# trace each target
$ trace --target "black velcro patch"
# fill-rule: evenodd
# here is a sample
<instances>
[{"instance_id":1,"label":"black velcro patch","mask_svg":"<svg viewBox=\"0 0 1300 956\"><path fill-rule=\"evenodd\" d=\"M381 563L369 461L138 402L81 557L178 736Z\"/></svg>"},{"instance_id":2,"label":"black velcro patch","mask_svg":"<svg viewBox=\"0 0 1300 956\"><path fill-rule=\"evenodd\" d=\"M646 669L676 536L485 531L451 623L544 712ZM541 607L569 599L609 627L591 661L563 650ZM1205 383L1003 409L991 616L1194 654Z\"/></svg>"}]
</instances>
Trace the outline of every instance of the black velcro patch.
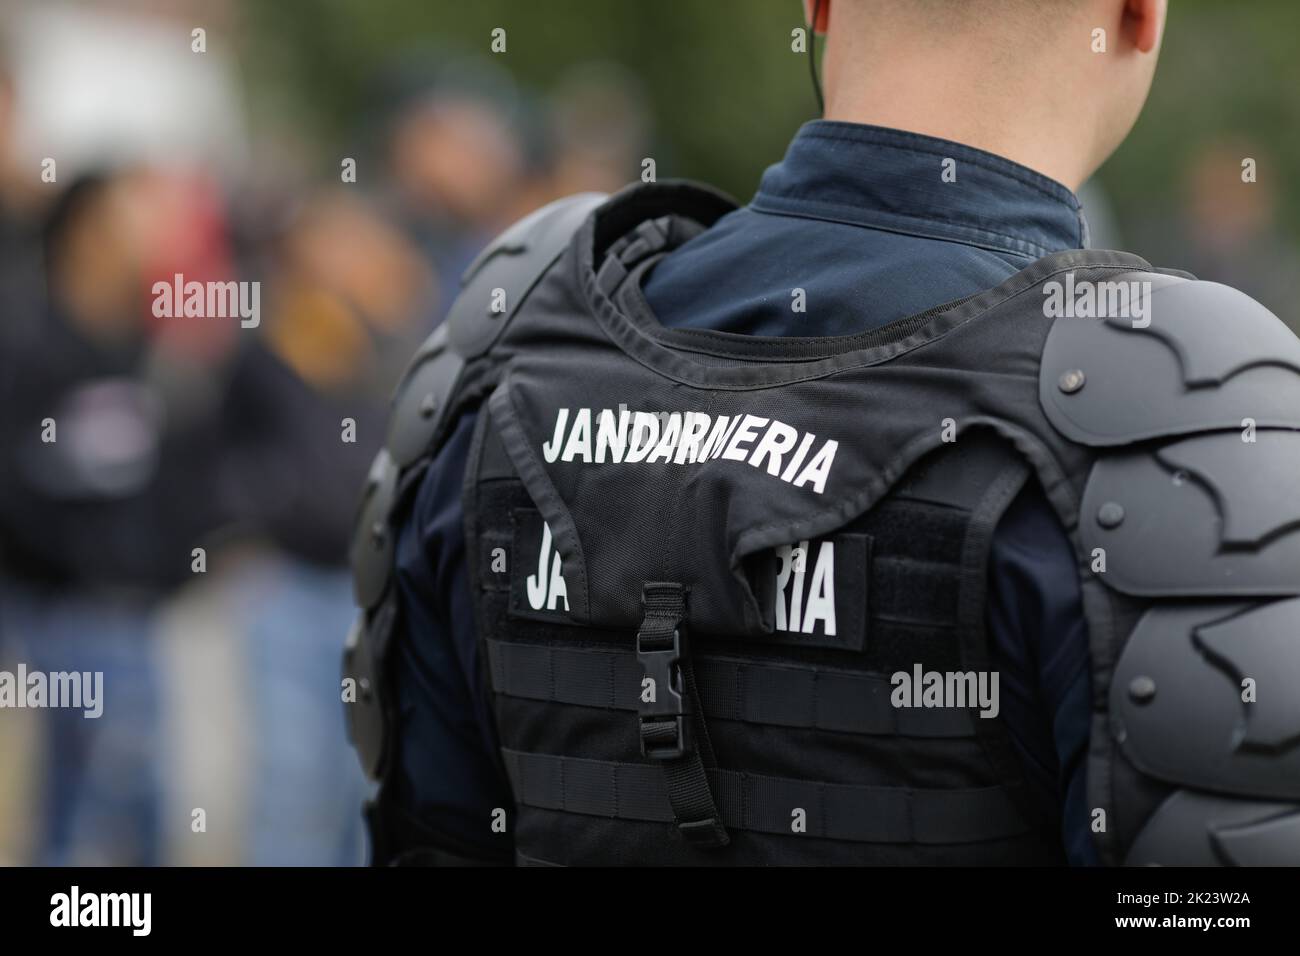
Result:
<instances>
[{"instance_id":1,"label":"black velcro patch","mask_svg":"<svg viewBox=\"0 0 1300 956\"><path fill-rule=\"evenodd\" d=\"M866 647L872 538L867 534L842 533L828 537L803 541L775 549L770 556L757 563L754 574L755 594L772 616L773 632L754 639L782 645L860 651Z\"/></svg>"},{"instance_id":2,"label":"black velcro patch","mask_svg":"<svg viewBox=\"0 0 1300 956\"><path fill-rule=\"evenodd\" d=\"M555 622L569 620L567 586L562 574L562 562L551 533L537 510L530 508L517 508L512 513L513 535L511 555L509 612L511 616Z\"/></svg>"}]
</instances>

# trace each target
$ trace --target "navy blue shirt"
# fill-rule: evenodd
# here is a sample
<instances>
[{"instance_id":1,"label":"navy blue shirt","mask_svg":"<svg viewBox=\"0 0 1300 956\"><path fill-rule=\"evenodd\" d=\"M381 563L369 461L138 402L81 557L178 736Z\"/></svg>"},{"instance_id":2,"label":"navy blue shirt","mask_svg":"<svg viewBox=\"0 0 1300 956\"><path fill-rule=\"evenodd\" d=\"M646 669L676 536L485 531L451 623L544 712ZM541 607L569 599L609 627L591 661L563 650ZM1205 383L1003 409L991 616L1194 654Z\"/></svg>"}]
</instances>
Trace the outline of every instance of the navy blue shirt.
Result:
<instances>
[{"instance_id":1,"label":"navy blue shirt","mask_svg":"<svg viewBox=\"0 0 1300 956\"><path fill-rule=\"evenodd\" d=\"M782 161L768 169L753 200L663 259L645 280L646 297L662 325L746 334L822 336L863 332L995 286L1044 254L1087 246L1087 228L1077 199L1068 188L1023 166L980 150L917 134L849 123L814 121L801 128ZM432 828L470 845L490 843L487 809L511 804L507 784L496 768L487 697L476 676L476 645L466 569L460 496L474 419L461 420L431 466L398 542L397 563L405 632L397 640L395 681L401 717L393 797ZM999 681L1001 715L1019 754L1039 813L1061 820L1062 842L1071 863L1094 864L1084 783L1090 721L1087 637L1073 547L1038 486L1031 483L1008 509L995 534L991 554L988 624ZM794 289L803 289L805 312L791 309Z\"/></svg>"}]
</instances>

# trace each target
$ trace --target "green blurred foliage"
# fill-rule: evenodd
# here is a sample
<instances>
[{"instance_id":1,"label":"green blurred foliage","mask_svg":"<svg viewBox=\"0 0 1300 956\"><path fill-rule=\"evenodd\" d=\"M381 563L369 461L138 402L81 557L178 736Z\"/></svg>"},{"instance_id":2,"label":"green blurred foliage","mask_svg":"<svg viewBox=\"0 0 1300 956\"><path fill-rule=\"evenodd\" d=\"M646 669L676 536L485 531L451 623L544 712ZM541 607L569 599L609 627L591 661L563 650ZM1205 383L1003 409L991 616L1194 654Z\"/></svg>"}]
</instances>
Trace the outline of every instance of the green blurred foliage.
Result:
<instances>
[{"instance_id":1,"label":"green blurred foliage","mask_svg":"<svg viewBox=\"0 0 1300 956\"><path fill-rule=\"evenodd\" d=\"M497 26L507 29L508 52L498 58L520 82L544 91L572 66L591 60L611 60L624 66L645 85L658 136L656 157L659 177L687 176L708 180L744 199L751 193L764 167L780 157L793 130L816 111L805 57L791 52L791 31L803 26L799 0L662 0L552 0L531 3L501 0L254 0L246 5L245 61L255 90L262 79L292 85L306 116L320 133L337 135L362 118L368 84L384 65L415 51L489 53L490 31Z\"/></svg>"},{"instance_id":2,"label":"green blurred foliage","mask_svg":"<svg viewBox=\"0 0 1300 956\"><path fill-rule=\"evenodd\" d=\"M1267 177L1282 207L1280 219L1294 238L1300 219L1300 192L1294 186L1293 171L1300 169L1300 59L1297 55L1297 40L1300 36L1300 4L1290 0L1173 0L1159 67L1148 104L1131 136L1099 174L1122 221L1133 214L1125 210L1169 212L1182 194L1185 165L1197 151L1217 141L1238 144L1258 161L1260 181Z\"/></svg>"},{"instance_id":3,"label":"green blurred foliage","mask_svg":"<svg viewBox=\"0 0 1300 956\"><path fill-rule=\"evenodd\" d=\"M791 31L803 24L799 0L463 0L247 0L244 63L254 90L267 87L290 92L297 121L325 139L341 138L364 124L368 88L382 66L416 50L435 58L459 51L487 54L491 29L505 27L509 51L499 58L522 84L544 92L566 69L588 60L611 60L623 65L644 83L657 129L656 156L659 177L687 176L707 180L744 200L751 194L764 167L780 158L793 131L816 112L806 57L791 51ZM1300 4L1292 0L1174 0L1160 68L1150 102L1134 133L1100 174L1122 228L1136 216L1171 215L1178 204L1188 157L1203 144L1229 137L1257 148L1261 177L1272 177L1286 227L1300 222L1300 196L1286 171L1300 168L1300 57L1296 57L1296 37L1300 35Z\"/></svg>"}]
</instances>

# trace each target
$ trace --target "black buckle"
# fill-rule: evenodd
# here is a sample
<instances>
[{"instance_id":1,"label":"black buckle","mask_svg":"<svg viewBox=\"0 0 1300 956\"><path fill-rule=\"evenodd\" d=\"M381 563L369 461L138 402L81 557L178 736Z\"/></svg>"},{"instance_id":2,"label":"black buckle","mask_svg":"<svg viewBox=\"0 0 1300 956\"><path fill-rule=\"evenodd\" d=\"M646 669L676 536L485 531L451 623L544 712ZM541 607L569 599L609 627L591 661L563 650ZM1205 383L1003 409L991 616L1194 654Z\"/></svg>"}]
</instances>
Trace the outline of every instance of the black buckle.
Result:
<instances>
[{"instance_id":1,"label":"black buckle","mask_svg":"<svg viewBox=\"0 0 1300 956\"><path fill-rule=\"evenodd\" d=\"M645 676L654 682L655 701L648 701L638 694L641 752L644 757L653 760L673 760L684 756L689 748L686 717L689 713L680 664L681 656L681 629L675 628L672 635L671 645L647 650L644 646L642 634L637 634L637 656ZM646 689L643 682L642 694Z\"/></svg>"}]
</instances>

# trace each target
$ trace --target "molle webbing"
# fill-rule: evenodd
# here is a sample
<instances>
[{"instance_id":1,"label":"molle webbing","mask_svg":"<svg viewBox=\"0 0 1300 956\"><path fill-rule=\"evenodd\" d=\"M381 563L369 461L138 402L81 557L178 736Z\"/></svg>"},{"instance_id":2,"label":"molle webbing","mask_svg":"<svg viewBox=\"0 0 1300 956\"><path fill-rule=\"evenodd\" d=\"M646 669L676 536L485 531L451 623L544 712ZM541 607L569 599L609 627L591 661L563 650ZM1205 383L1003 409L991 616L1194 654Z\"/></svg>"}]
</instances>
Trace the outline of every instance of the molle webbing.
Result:
<instances>
[{"instance_id":1,"label":"molle webbing","mask_svg":"<svg viewBox=\"0 0 1300 956\"><path fill-rule=\"evenodd\" d=\"M816 862L826 840L860 848L844 861L893 861L905 846L925 847L926 860L972 862L982 858L1048 863L1056 861L1037 821L1025 813L1023 786L1005 770L1005 742L970 709L895 707L889 674L922 663L927 670L962 671L969 656L983 661L982 636L960 633L965 579L974 577L982 599L987 540L972 533L994 523L1009 498L988 502L988 488L1003 474L1018 488L1024 467L998 443L973 438L962 450L943 449L917 463L879 506L828 537L869 541L860 584L866 603L861 648L817 647L696 632L687 634L699 713L711 736L713 755L702 769L710 798L734 843L723 850L700 851L681 839L677 862L699 862L692 854L710 853L732 862ZM596 855L572 857L552 825L533 821L532 814L580 816L593 828L627 825L633 833L673 843L670 833L640 829L653 823L678 828L663 770L637 753L638 700L646 673L628 629L580 626L522 605L510 579L537 569L536 543L519 539L533 504L493 437L488 416L478 443L479 480L470 486L481 554L475 561L483 670L494 694L503 758L519 807L521 860L547 863L620 862ZM776 574L777 562L763 557L750 564L754 579ZM805 842L790 839L794 811L806 812ZM502 548L512 575L492 574L492 554Z\"/></svg>"},{"instance_id":2,"label":"molle webbing","mask_svg":"<svg viewBox=\"0 0 1300 956\"><path fill-rule=\"evenodd\" d=\"M777 726L870 735L896 735L914 737L970 737L975 733L969 715L954 709L899 709L889 703L891 684L885 675L819 667L759 663L741 658L707 656L695 660L695 673L705 717ZM634 712L643 672L632 654L600 646L572 647L491 640L487 645L490 677L495 693L526 699Z\"/></svg>"},{"instance_id":3,"label":"molle webbing","mask_svg":"<svg viewBox=\"0 0 1300 956\"><path fill-rule=\"evenodd\" d=\"M960 844L980 842L1023 834L1030 828L1005 787L932 790L844 785L716 769L705 771L723 822L729 827L770 834L790 835L792 808L808 808L808 835L835 840L868 843ZM504 751L503 755L517 800L527 806L616 819L664 822L675 820L661 772L652 765Z\"/></svg>"}]
</instances>

